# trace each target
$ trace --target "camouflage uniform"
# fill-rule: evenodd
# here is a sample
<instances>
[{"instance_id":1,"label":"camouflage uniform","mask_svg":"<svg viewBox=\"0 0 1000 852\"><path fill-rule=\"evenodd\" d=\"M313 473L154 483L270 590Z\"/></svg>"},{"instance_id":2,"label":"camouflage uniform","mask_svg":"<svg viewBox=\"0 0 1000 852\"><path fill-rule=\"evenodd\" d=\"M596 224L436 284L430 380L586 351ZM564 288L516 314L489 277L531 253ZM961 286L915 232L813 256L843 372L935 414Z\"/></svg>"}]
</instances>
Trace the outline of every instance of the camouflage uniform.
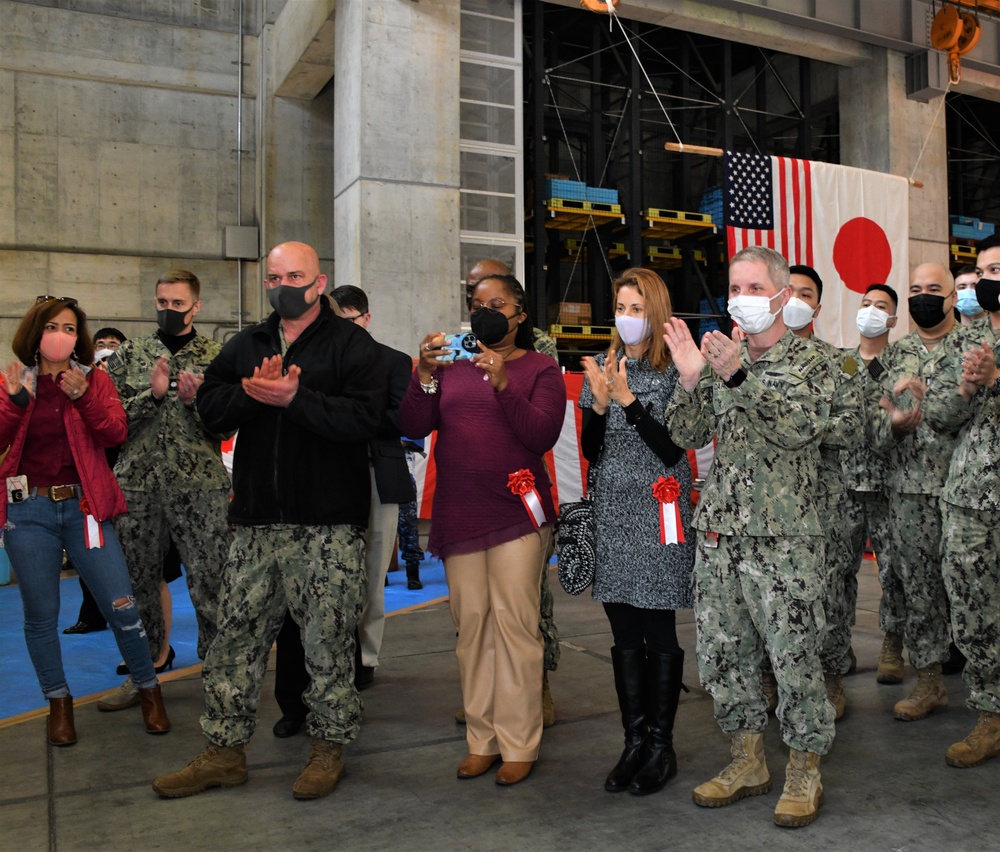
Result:
<instances>
[{"instance_id":1,"label":"camouflage uniform","mask_svg":"<svg viewBox=\"0 0 1000 852\"><path fill-rule=\"evenodd\" d=\"M858 523L853 506L848 499L842 459L846 452L855 446L863 433L861 388L859 363L856 358L812 336L811 341L827 361L834 376L835 389L831 404L830 418L821 438L817 503L824 526L826 574L822 601L826 623L821 654L823 672L827 674L846 674L850 667L851 629L855 620L857 593L857 573L861 561L855 558L852 534Z\"/></svg>"},{"instance_id":2,"label":"camouflage uniform","mask_svg":"<svg viewBox=\"0 0 1000 852\"><path fill-rule=\"evenodd\" d=\"M198 655L203 659L215 634L219 584L231 539L230 527L226 519L230 487L220 450L221 437L206 430L195 407L188 409L181 402L176 393L177 374L182 371L203 372L222 347L214 341L198 334L173 356L156 334L125 342L109 360L109 372L116 385L128 418L129 434L114 469L130 511L115 519L116 531L120 539L154 658L158 655L166 634L160 596L163 560L173 539L183 564L198 623ZM169 358L170 379L167 394L159 403L153 398L149 375L160 356Z\"/></svg>"},{"instance_id":3,"label":"camouflage uniform","mask_svg":"<svg viewBox=\"0 0 1000 852\"><path fill-rule=\"evenodd\" d=\"M1000 386L980 390L969 404L957 393L961 364L954 362L951 388L944 380L925 399L925 419L932 427L948 432L961 426L941 500L944 530L942 568L951 610L951 626L956 643L967 659L962 678L971 692L966 704L973 710L1000 714L1000 528L995 520L1000 509ZM975 323L963 331L966 351L992 339L995 356L1000 365L1000 339L990 326L988 316L983 323Z\"/></svg>"},{"instance_id":4,"label":"camouflage uniform","mask_svg":"<svg viewBox=\"0 0 1000 852\"><path fill-rule=\"evenodd\" d=\"M556 671L561 651L559 643L558 629L554 619L554 600L551 590L549 578L549 566L555 549L555 536L550 536L541 580L540 609L540 620L539 627L544 643L544 661L543 666L545 671ZM533 328L535 351L553 358L558 364L559 360L556 341L540 329Z\"/></svg>"},{"instance_id":5,"label":"camouflage uniform","mask_svg":"<svg viewBox=\"0 0 1000 852\"><path fill-rule=\"evenodd\" d=\"M311 712L306 725L312 737L339 743L353 742L360 729L362 702L352 684L354 673L354 647L345 650L343 639L354 632L364 604L364 529L358 526L273 524L264 526L238 526L221 588L219 632L203 670L206 710L201 720L204 733L214 744L229 747L248 742L256 726L256 712L271 645L284 619L286 608L300 627L310 680L303 697ZM322 608L310 602L322 598Z\"/></svg>"},{"instance_id":6,"label":"camouflage uniform","mask_svg":"<svg viewBox=\"0 0 1000 852\"><path fill-rule=\"evenodd\" d=\"M863 444L860 435L852 448L840 453L842 472L847 490L843 513L854 578L853 584L852 623L856 608L857 574L864 556L865 542L870 541L877 557L878 573L882 591L879 615L879 627L883 632L903 635L905 628L905 605L901 583L892 566L888 499L884 488L885 460L872 450L868 429L882 393L881 386L870 370L877 374L883 367L877 359L873 359L874 368L864 364L858 347L848 353L860 365L855 377L860 387L860 401L865 432Z\"/></svg>"},{"instance_id":7,"label":"camouflage uniform","mask_svg":"<svg viewBox=\"0 0 1000 852\"><path fill-rule=\"evenodd\" d=\"M893 561L904 590L906 619L904 641L912 666L921 670L943 662L949 658L948 604L941 571L941 514L939 499L946 477L955 441L954 433L938 433L924 423L898 440L892 435L889 414L880 408L872 408L873 442L875 449L887 459L886 484L889 497ZM952 361L961 355L962 335L953 330L929 353L916 331L888 345L878 359L886 369L881 378L882 395L891 397L895 381L906 376L915 377L926 383L930 392L941 381L954 388ZM905 408L910 395L904 391L903 400L894 400L898 406Z\"/></svg>"},{"instance_id":8,"label":"camouflage uniform","mask_svg":"<svg viewBox=\"0 0 1000 852\"><path fill-rule=\"evenodd\" d=\"M748 376L741 386L730 390L707 369L692 393L679 386L665 416L674 442L689 448L702 447L716 434L717 451L691 525L699 531L694 575L698 665L702 682L714 698L716 720L728 734L743 728L761 732L766 726L766 707L757 672L765 652L770 658L779 686L778 716L783 740L795 750L827 754L834 738L833 709L827 699L819 657L824 618L821 596L824 582L823 533L814 500L818 489L819 441L826 428L834 392L834 378L827 359L810 342L787 333L752 364L744 342L741 359Z\"/></svg>"}]
</instances>

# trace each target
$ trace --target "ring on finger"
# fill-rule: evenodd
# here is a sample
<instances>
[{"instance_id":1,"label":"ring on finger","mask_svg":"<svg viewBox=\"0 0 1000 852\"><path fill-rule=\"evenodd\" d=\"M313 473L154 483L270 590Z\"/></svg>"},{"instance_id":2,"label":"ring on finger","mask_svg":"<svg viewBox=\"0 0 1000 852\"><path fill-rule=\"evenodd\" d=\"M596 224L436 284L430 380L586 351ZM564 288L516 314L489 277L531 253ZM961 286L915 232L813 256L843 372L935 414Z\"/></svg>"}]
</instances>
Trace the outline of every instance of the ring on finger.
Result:
<instances>
[{"instance_id":1,"label":"ring on finger","mask_svg":"<svg viewBox=\"0 0 1000 852\"><path fill-rule=\"evenodd\" d=\"M431 349L431 347L429 343L425 343L424 346L425 351L430 351Z\"/></svg>"},{"instance_id":2,"label":"ring on finger","mask_svg":"<svg viewBox=\"0 0 1000 852\"><path fill-rule=\"evenodd\" d=\"M494 365L494 360L492 357L489 359L489 363L491 366Z\"/></svg>"}]
</instances>

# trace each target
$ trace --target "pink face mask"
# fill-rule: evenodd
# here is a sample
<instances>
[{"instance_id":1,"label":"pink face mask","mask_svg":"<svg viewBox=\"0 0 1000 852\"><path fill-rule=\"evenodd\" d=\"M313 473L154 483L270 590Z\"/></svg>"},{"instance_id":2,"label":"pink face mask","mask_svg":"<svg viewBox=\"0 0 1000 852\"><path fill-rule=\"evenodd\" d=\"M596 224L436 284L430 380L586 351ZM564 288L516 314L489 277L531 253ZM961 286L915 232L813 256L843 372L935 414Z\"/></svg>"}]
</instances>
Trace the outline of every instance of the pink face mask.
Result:
<instances>
[{"instance_id":1,"label":"pink face mask","mask_svg":"<svg viewBox=\"0 0 1000 852\"><path fill-rule=\"evenodd\" d=\"M74 350L78 336L59 331L52 331L42 335L39 346L40 353L47 361L58 364L68 359Z\"/></svg>"}]
</instances>

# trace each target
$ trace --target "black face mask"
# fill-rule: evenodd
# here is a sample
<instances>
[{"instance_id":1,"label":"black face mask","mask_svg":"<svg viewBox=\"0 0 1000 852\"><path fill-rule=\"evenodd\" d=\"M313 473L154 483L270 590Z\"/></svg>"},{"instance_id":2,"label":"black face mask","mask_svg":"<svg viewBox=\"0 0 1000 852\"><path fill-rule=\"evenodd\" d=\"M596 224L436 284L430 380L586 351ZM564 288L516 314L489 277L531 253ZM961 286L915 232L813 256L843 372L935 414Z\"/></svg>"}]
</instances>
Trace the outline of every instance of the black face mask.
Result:
<instances>
[{"instance_id":1,"label":"black face mask","mask_svg":"<svg viewBox=\"0 0 1000 852\"><path fill-rule=\"evenodd\" d=\"M189 312L185 312L168 309L157 310L157 322L159 329L169 336L177 336L181 335L188 324L187 317Z\"/></svg>"},{"instance_id":2,"label":"black face mask","mask_svg":"<svg viewBox=\"0 0 1000 852\"><path fill-rule=\"evenodd\" d=\"M492 346L498 343L508 334L510 319L501 312L484 306L471 315L471 330L485 346Z\"/></svg>"},{"instance_id":3,"label":"black face mask","mask_svg":"<svg viewBox=\"0 0 1000 852\"><path fill-rule=\"evenodd\" d=\"M938 295L926 294L919 294L908 298L909 313L918 326L925 329L932 328L942 323L945 319L944 303L946 297Z\"/></svg>"},{"instance_id":4,"label":"black face mask","mask_svg":"<svg viewBox=\"0 0 1000 852\"><path fill-rule=\"evenodd\" d=\"M282 318L295 319L303 315L316 302L307 302L306 293L315 285L317 278L311 284L300 287L281 285L267 291L267 296L269 304Z\"/></svg>"},{"instance_id":5,"label":"black face mask","mask_svg":"<svg viewBox=\"0 0 1000 852\"><path fill-rule=\"evenodd\" d=\"M993 312L1000 311L1000 281L982 278L977 283L975 288L976 294L976 298L982 308L989 312Z\"/></svg>"}]
</instances>

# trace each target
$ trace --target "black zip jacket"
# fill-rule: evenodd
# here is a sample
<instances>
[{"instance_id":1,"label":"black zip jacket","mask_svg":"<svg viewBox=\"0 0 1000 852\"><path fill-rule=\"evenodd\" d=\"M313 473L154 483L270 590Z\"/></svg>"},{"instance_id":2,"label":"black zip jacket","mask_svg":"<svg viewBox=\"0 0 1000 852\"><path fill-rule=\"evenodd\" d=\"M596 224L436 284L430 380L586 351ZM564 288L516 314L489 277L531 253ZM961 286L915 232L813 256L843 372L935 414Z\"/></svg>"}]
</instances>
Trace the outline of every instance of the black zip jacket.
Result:
<instances>
[{"instance_id":1,"label":"black zip jacket","mask_svg":"<svg viewBox=\"0 0 1000 852\"><path fill-rule=\"evenodd\" d=\"M267 358L280 353L279 319L276 313L260 324L247 328L228 341L208 368L197 396L198 412L207 428L218 433L239 429L233 461L233 497L228 514L230 522L241 525L292 524L317 525L349 524L367 527L370 501L368 442L376 433L385 407L387 379L377 344L365 330L336 316L323 299L319 316L288 348L282 363L285 371L294 363L301 369L298 392L287 408L270 407L248 397L240 384Z\"/></svg>"}]
</instances>

